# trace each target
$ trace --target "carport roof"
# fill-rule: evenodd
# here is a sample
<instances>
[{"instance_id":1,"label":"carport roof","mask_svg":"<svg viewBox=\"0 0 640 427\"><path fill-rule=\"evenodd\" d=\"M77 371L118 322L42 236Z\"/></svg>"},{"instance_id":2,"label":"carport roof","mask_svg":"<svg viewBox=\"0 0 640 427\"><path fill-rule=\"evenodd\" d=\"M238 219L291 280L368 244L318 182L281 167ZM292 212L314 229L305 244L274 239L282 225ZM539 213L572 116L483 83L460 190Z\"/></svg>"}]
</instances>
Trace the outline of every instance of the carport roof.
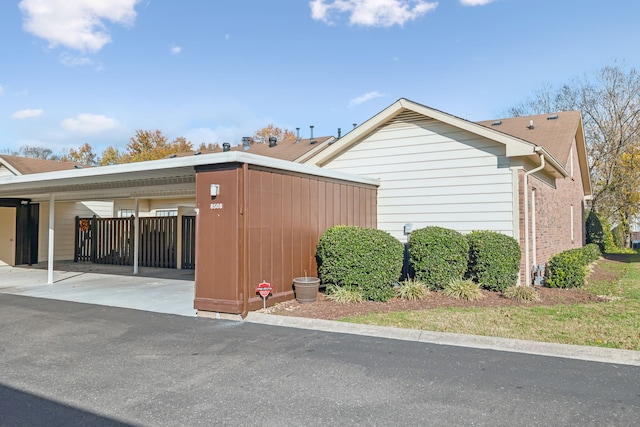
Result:
<instances>
[{"instance_id":1,"label":"carport roof","mask_svg":"<svg viewBox=\"0 0 640 427\"><path fill-rule=\"evenodd\" d=\"M55 200L106 200L123 198L180 197L195 197L195 166L231 163L245 163L285 171L312 175L351 182L373 185L379 185L377 180L360 176L243 152L222 152L224 153L205 154L134 163L59 171L18 176L0 177L0 198L22 198L34 201L45 201L49 199L50 194L55 194Z\"/></svg>"}]
</instances>

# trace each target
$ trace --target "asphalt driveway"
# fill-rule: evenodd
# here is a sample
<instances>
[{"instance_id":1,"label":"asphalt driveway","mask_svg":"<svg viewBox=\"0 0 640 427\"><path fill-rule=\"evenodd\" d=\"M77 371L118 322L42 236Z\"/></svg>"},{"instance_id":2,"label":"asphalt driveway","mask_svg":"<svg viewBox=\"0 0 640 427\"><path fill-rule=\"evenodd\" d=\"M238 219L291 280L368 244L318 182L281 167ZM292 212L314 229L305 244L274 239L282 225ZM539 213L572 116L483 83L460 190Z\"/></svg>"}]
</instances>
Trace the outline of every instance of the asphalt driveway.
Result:
<instances>
[{"instance_id":1,"label":"asphalt driveway","mask_svg":"<svg viewBox=\"0 0 640 427\"><path fill-rule=\"evenodd\" d=\"M640 418L639 367L424 343L165 314L5 294L0 294L0 426L30 425L145 425L149 426L204 425L265 425L272 426L381 425L528 425L637 425Z\"/></svg>"}]
</instances>

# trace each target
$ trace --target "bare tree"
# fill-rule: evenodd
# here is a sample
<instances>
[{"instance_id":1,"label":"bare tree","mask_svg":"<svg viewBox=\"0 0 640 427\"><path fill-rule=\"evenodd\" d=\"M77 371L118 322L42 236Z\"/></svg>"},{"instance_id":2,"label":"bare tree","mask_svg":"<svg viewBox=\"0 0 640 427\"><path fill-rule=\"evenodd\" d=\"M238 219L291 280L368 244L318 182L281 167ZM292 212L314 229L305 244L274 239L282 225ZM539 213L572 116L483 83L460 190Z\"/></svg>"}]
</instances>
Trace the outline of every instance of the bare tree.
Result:
<instances>
[{"instance_id":1,"label":"bare tree","mask_svg":"<svg viewBox=\"0 0 640 427\"><path fill-rule=\"evenodd\" d=\"M623 226L627 235L633 218L639 211L637 194L630 194L630 190L636 193L640 191L635 181L640 171L640 164L635 160L640 143L640 73L637 69L618 64L605 67L590 75L573 79L568 83L555 89L550 85L545 85L534 93L533 97L508 110L510 115L518 116L528 114L536 114L567 110L581 109L588 153L588 161L593 194L591 204L591 209L609 217L613 222Z\"/></svg>"}]
</instances>

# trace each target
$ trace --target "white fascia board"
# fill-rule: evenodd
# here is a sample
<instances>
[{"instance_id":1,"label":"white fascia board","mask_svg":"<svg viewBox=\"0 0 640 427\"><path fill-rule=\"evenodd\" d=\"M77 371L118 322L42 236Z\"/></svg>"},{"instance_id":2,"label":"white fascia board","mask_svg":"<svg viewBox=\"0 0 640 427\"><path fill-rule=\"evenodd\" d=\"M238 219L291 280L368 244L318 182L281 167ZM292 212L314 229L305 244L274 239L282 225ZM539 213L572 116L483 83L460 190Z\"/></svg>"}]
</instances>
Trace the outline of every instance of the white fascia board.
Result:
<instances>
[{"instance_id":1,"label":"white fascia board","mask_svg":"<svg viewBox=\"0 0 640 427\"><path fill-rule=\"evenodd\" d=\"M14 168L11 164L1 157L0 158L0 164L2 164L4 166L15 175L18 176L22 175L18 170Z\"/></svg>"},{"instance_id":2,"label":"white fascia board","mask_svg":"<svg viewBox=\"0 0 640 427\"><path fill-rule=\"evenodd\" d=\"M443 112L416 103L405 98L401 98L350 132L314 157L310 158L307 162L323 166L372 132L385 122L397 115L403 110L407 109L442 122L503 144L506 146L506 157L524 156L534 154L536 145L529 142Z\"/></svg>"},{"instance_id":3,"label":"white fascia board","mask_svg":"<svg viewBox=\"0 0 640 427\"><path fill-rule=\"evenodd\" d=\"M52 186L63 184L70 185L91 182L121 181L135 178L136 173L146 174L140 178L163 177L195 174L195 166L238 162L294 172L371 185L380 185L378 180L347 173L334 171L253 154L241 152L224 152L182 157L82 169L77 169L0 178L0 192L4 186L39 183L48 184Z\"/></svg>"}]
</instances>

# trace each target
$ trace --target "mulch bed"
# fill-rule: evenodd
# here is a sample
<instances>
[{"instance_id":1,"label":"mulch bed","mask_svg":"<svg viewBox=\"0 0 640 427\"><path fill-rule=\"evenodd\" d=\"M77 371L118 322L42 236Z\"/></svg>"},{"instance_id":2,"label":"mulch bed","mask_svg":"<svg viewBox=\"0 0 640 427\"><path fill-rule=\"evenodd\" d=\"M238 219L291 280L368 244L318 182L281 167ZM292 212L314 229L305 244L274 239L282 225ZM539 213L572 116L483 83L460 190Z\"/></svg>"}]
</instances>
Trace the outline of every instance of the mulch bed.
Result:
<instances>
[{"instance_id":1,"label":"mulch bed","mask_svg":"<svg viewBox=\"0 0 640 427\"><path fill-rule=\"evenodd\" d=\"M395 298L386 302L336 303L325 298L323 293L318 293L317 302L301 304L294 300L288 301L267 309L268 313L283 315L331 320L349 316L361 315L369 313L383 313L401 311L420 310L447 307L485 307L508 306L545 306L560 304L576 304L592 302L603 302L607 300L580 289L560 289L535 286L541 301L538 302L525 303L502 297L500 292L482 291L485 297L477 301L457 300L433 291L425 300L412 301ZM607 274L598 269L596 274Z\"/></svg>"}]
</instances>

